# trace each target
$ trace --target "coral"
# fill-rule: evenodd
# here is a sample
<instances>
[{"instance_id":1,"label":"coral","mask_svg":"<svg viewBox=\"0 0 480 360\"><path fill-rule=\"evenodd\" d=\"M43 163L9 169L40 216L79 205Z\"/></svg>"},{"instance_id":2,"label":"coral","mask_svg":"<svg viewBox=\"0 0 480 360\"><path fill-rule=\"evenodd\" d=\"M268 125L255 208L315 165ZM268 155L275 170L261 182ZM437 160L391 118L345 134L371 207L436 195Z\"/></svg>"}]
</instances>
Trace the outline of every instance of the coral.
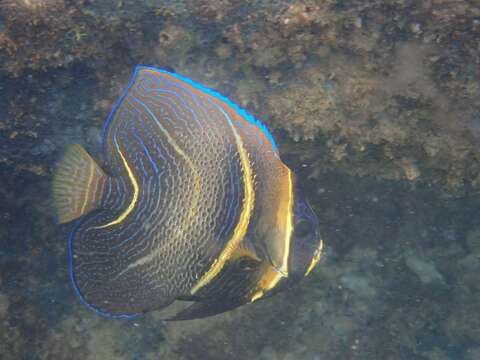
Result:
<instances>
[{"instance_id":1,"label":"coral","mask_svg":"<svg viewBox=\"0 0 480 360\"><path fill-rule=\"evenodd\" d=\"M113 13L108 9L91 2L83 0L70 1L56 0L6 0L0 4L0 20L3 25L0 29L0 71L17 77L28 69L41 70L69 65L76 61L88 61L106 62L113 61L119 50L127 49L133 53L139 50L139 44L143 43L141 26L137 17L144 16L146 12L150 18L157 18L168 17L170 12L148 7L144 13L132 12L133 16L122 14L122 2L118 2L117 12Z\"/></svg>"},{"instance_id":2,"label":"coral","mask_svg":"<svg viewBox=\"0 0 480 360\"><path fill-rule=\"evenodd\" d=\"M191 15L200 21L216 22L220 22L224 21L226 17L230 15L233 10L239 5L238 1L232 0L189 0L187 5L192 11Z\"/></svg>"},{"instance_id":3,"label":"coral","mask_svg":"<svg viewBox=\"0 0 480 360\"><path fill-rule=\"evenodd\" d=\"M267 101L267 111L279 125L287 130L296 139L312 139L316 137L320 131L327 132L334 131L337 122L340 118L334 95L330 89L329 84L323 74L312 69L302 76L298 78L298 82L292 85L287 89L272 94Z\"/></svg>"},{"instance_id":4,"label":"coral","mask_svg":"<svg viewBox=\"0 0 480 360\"><path fill-rule=\"evenodd\" d=\"M230 73L238 77L233 90L240 105L260 111L276 127L286 129L295 140L327 138L325 160L333 166L342 166L352 174L370 174L389 179L402 179L437 183L460 194L470 187L480 187L479 155L474 145L478 138L476 98L480 95L480 88L475 79L480 58L473 39L480 34L479 10L457 1L433 1L421 6L411 1L396 1L385 4L375 1L367 3L350 1L348 6L338 6L335 1L294 1L285 6L259 7L256 12L235 1L210 2L187 2L184 7L173 5L161 7L150 6L133 11L129 3L119 2L117 12L87 1L8 1L2 5L3 13L0 35L0 71L10 75L20 75L27 69L45 69L95 59L91 64L101 85L110 90L114 77L122 84L128 75L125 67L107 66L120 56L138 62L171 65L188 75L192 56L206 69L196 76L200 81L208 79L225 84ZM4 129L8 137L35 137L36 130L26 131L7 124ZM225 24L223 31L209 38L207 23ZM13 105L23 113L12 115L18 118L33 112L23 106ZM372 155L379 158L381 165L365 164ZM28 166L28 171L44 174L45 168ZM196 24L186 26L183 21L191 17L197 19ZM206 42L214 49L210 53L200 51ZM416 11L416 18L409 18L412 9ZM469 37L464 29L473 29ZM65 14L61 19L53 13ZM249 16L234 16L238 12Z\"/></svg>"},{"instance_id":5,"label":"coral","mask_svg":"<svg viewBox=\"0 0 480 360\"><path fill-rule=\"evenodd\" d=\"M195 36L184 28L173 24L166 24L159 33L158 38L158 44L155 48L155 52L157 59L162 59L163 61L167 61L172 65L177 65L177 60L181 64L186 58L188 53L191 51L195 44ZM174 55L174 58L171 56Z\"/></svg>"},{"instance_id":6,"label":"coral","mask_svg":"<svg viewBox=\"0 0 480 360\"><path fill-rule=\"evenodd\" d=\"M365 70L362 65L338 54L329 64L308 68L298 73L297 78L286 86L279 86L268 97L266 114L271 114L273 125L286 129L294 139L315 139L320 137L328 139L324 144L330 157L322 156L321 160L325 165L329 163L343 167L351 173L364 175L369 174L391 179L406 179L413 182L421 181L438 183L451 191L464 191L465 186L476 186L480 171L478 161L480 154L477 149L476 142L462 122L474 109L456 109L445 93L432 81L424 62L432 52L408 43L399 47L398 54L389 75L383 76L373 71ZM373 156L383 163L365 167L365 162ZM458 127L453 127L451 119L458 119Z\"/></svg>"}]
</instances>

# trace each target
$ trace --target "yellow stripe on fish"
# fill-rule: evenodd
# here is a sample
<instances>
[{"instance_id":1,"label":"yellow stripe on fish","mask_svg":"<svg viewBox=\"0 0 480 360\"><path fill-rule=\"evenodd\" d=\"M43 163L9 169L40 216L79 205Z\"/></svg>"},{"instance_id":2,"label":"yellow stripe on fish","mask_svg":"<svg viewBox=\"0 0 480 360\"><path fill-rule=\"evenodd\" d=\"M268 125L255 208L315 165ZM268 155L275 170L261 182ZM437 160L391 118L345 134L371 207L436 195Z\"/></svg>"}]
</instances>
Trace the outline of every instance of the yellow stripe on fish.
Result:
<instances>
[{"instance_id":1,"label":"yellow stripe on fish","mask_svg":"<svg viewBox=\"0 0 480 360\"><path fill-rule=\"evenodd\" d=\"M124 220L131 212L134 208L138 200L139 188L138 184L128 163L121 151L117 143L116 145L116 149L121 159L126 170L133 189L133 193L132 198L127 208L116 219L104 225L96 226L93 228L98 229L106 228L110 226L118 224Z\"/></svg>"},{"instance_id":2,"label":"yellow stripe on fish","mask_svg":"<svg viewBox=\"0 0 480 360\"><path fill-rule=\"evenodd\" d=\"M193 296L196 292L201 288L211 281L220 272L227 261L232 257L233 253L237 250L247 231L255 201L254 180L248 154L240 137L231 120L224 111L220 109L231 129L234 135L238 151L240 155L242 170L242 177L244 188L244 197L242 201L242 209L239 220L236 226L232 236L219 256L213 263L210 269L205 273L197 284L190 291Z\"/></svg>"}]
</instances>

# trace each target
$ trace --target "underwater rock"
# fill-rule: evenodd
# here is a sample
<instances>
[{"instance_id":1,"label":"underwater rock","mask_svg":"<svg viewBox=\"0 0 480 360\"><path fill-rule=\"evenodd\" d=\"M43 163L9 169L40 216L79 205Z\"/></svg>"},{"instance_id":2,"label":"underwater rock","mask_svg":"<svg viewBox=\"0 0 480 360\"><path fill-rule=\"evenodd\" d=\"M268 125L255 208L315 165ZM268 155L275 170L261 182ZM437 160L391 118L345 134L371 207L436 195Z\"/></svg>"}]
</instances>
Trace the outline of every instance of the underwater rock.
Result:
<instances>
[{"instance_id":1,"label":"underwater rock","mask_svg":"<svg viewBox=\"0 0 480 360\"><path fill-rule=\"evenodd\" d=\"M470 254L479 259L480 259L480 229L475 229L467 233L466 240L466 241L468 249L470 252Z\"/></svg>"},{"instance_id":2,"label":"underwater rock","mask_svg":"<svg viewBox=\"0 0 480 360\"><path fill-rule=\"evenodd\" d=\"M377 292L374 286L370 282L370 281L367 277L354 274L345 274L340 278L340 282L343 286L356 294L356 296L363 298L372 298L376 296Z\"/></svg>"},{"instance_id":3,"label":"underwater rock","mask_svg":"<svg viewBox=\"0 0 480 360\"><path fill-rule=\"evenodd\" d=\"M446 352L437 347L434 347L433 349L425 353L426 358L429 360L448 360L450 359Z\"/></svg>"},{"instance_id":4,"label":"underwater rock","mask_svg":"<svg viewBox=\"0 0 480 360\"><path fill-rule=\"evenodd\" d=\"M480 359L480 347L473 347L466 350L466 360L476 360Z\"/></svg>"},{"instance_id":5,"label":"underwater rock","mask_svg":"<svg viewBox=\"0 0 480 360\"><path fill-rule=\"evenodd\" d=\"M259 355L259 360L279 360L279 358L276 352L272 347L268 346L264 347L266 348L263 348Z\"/></svg>"},{"instance_id":6,"label":"underwater rock","mask_svg":"<svg viewBox=\"0 0 480 360\"><path fill-rule=\"evenodd\" d=\"M7 296L7 295L0 293L0 320L2 320L6 318L8 313L9 304L9 300Z\"/></svg>"},{"instance_id":7,"label":"underwater rock","mask_svg":"<svg viewBox=\"0 0 480 360\"><path fill-rule=\"evenodd\" d=\"M436 267L433 261L422 258L412 253L406 254L405 262L408 268L417 275L421 282L425 284L436 283L443 283L444 281L443 277Z\"/></svg>"},{"instance_id":8,"label":"underwater rock","mask_svg":"<svg viewBox=\"0 0 480 360\"><path fill-rule=\"evenodd\" d=\"M464 344L468 341L476 343L480 343L480 317L472 315L480 313L480 304L477 299L471 297L471 298L458 304L450 313L444 322L443 325L444 330L450 341L456 342Z\"/></svg>"}]
</instances>

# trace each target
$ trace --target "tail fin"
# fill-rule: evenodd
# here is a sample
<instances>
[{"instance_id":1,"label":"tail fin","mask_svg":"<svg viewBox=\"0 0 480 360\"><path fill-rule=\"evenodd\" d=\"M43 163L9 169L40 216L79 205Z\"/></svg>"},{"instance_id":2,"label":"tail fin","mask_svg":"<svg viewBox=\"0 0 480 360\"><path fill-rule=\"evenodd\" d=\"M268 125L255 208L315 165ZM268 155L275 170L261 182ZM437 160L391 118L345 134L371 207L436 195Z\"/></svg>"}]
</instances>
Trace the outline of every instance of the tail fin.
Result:
<instances>
[{"instance_id":1,"label":"tail fin","mask_svg":"<svg viewBox=\"0 0 480 360\"><path fill-rule=\"evenodd\" d=\"M54 173L53 184L53 198L59 223L65 223L80 217L99 207L107 177L103 171L81 145L75 144L67 148L65 155L58 165Z\"/></svg>"}]
</instances>

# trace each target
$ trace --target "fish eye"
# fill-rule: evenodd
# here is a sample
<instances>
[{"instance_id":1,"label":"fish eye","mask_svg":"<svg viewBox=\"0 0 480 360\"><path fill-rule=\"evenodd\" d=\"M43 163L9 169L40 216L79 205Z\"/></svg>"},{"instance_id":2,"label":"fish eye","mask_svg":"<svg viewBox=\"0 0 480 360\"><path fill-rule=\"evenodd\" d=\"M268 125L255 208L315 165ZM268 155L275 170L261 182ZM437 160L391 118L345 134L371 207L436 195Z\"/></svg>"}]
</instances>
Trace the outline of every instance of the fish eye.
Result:
<instances>
[{"instance_id":1,"label":"fish eye","mask_svg":"<svg viewBox=\"0 0 480 360\"><path fill-rule=\"evenodd\" d=\"M307 236L312 233L313 229L313 227L310 221L304 220L300 220L296 225L294 231L294 236L297 238L303 238Z\"/></svg>"}]
</instances>

